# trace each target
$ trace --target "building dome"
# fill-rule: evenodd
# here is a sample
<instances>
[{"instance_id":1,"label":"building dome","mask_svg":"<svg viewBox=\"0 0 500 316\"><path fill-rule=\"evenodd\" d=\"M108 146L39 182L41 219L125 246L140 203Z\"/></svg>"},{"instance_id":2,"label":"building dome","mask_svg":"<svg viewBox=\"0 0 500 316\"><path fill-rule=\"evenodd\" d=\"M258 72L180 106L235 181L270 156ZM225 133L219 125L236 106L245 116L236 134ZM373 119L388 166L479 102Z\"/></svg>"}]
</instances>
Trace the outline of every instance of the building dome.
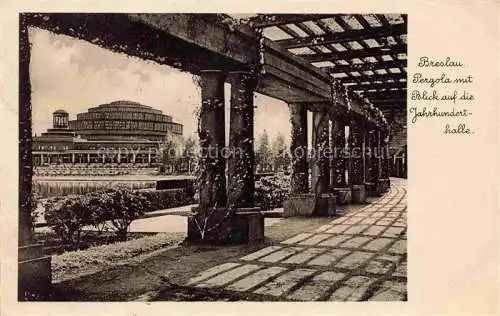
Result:
<instances>
[{"instance_id":1,"label":"building dome","mask_svg":"<svg viewBox=\"0 0 500 316\"><path fill-rule=\"evenodd\" d=\"M60 109L53 112L53 128L56 129L68 129L69 125L69 113L65 111Z\"/></svg>"},{"instance_id":2,"label":"building dome","mask_svg":"<svg viewBox=\"0 0 500 316\"><path fill-rule=\"evenodd\" d=\"M116 138L136 138L154 140L162 140L169 134L182 135L182 125L172 121L172 117L164 114L159 110L153 108L136 102L124 100L120 100L90 108L87 112L78 114L76 119L69 122L70 128L85 139L94 140Z\"/></svg>"}]
</instances>

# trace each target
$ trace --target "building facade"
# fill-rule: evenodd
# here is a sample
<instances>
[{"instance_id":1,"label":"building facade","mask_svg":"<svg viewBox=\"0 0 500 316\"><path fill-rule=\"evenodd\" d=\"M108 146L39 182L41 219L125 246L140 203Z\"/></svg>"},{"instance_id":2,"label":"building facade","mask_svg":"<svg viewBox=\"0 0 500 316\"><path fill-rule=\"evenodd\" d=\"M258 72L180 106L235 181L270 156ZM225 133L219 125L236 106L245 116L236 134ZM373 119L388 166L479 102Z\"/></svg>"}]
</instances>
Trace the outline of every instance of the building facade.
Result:
<instances>
[{"instance_id":1,"label":"building facade","mask_svg":"<svg viewBox=\"0 0 500 316\"><path fill-rule=\"evenodd\" d=\"M182 124L173 122L171 116L163 114L160 110L153 109L152 107L129 101L117 101L107 104L103 104L96 107L89 108L87 112L77 114L76 120L69 120L69 114L63 110L58 110L53 113L53 127L40 135L33 138L32 154L34 167L66 164L107 165L135 165L153 167L161 161L161 152L162 144L169 136L178 137L182 135L183 128Z\"/></svg>"}]
</instances>

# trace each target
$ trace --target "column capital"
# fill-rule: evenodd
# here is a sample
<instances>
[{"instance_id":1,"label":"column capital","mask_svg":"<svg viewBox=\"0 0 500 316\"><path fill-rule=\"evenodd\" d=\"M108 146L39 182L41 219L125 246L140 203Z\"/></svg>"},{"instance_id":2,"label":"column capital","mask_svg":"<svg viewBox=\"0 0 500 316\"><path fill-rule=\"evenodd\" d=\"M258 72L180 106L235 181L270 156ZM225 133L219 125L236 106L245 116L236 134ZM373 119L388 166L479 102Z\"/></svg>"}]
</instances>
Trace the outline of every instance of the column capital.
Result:
<instances>
[{"instance_id":1,"label":"column capital","mask_svg":"<svg viewBox=\"0 0 500 316\"><path fill-rule=\"evenodd\" d=\"M230 84L234 85L234 84L238 85L247 90L251 90L252 93L255 89L257 85L257 77L254 72L253 72L249 70L236 70L232 71L228 71L227 74L227 78Z\"/></svg>"},{"instance_id":2,"label":"column capital","mask_svg":"<svg viewBox=\"0 0 500 316\"><path fill-rule=\"evenodd\" d=\"M325 113L329 111L329 109L328 104L322 103L309 103L308 105L308 109L312 112L325 112Z\"/></svg>"}]
</instances>

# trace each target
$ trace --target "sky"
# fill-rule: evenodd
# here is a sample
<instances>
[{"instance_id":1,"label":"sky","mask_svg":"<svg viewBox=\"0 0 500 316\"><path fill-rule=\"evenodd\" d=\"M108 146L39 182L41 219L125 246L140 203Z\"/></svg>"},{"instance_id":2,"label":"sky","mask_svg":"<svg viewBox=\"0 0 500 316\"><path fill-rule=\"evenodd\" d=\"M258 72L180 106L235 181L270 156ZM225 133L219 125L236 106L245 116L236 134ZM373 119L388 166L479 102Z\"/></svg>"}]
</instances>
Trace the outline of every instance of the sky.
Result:
<instances>
[{"instance_id":1,"label":"sky","mask_svg":"<svg viewBox=\"0 0 500 316\"><path fill-rule=\"evenodd\" d=\"M194 76L171 67L110 51L81 40L31 27L29 35L32 46L31 55L30 71L32 90L33 133L39 134L52 126L51 113L58 109L64 109L69 113L70 119L75 119L77 113L85 112L88 108L118 100L128 100L151 106L173 117L174 122L184 124L184 135L196 137L196 128L197 124L194 114L195 110L201 103L200 89L194 82ZM254 100L255 108L255 133L256 137L265 129L272 140L279 133L283 133L288 143L291 129L287 105L282 101L255 93ZM230 85L226 84L225 88L226 106L226 129L228 134Z\"/></svg>"}]
</instances>

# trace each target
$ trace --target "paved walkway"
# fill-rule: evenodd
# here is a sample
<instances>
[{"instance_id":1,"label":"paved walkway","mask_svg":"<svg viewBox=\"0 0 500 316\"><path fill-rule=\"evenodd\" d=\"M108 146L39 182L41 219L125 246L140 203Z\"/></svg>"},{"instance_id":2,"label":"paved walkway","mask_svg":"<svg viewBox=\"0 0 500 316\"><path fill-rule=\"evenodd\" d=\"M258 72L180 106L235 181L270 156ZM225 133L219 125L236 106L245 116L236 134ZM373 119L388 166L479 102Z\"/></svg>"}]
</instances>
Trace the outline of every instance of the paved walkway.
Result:
<instances>
[{"instance_id":1,"label":"paved walkway","mask_svg":"<svg viewBox=\"0 0 500 316\"><path fill-rule=\"evenodd\" d=\"M268 296L286 300L311 301L315 300L330 301L403 301L407 299L406 193L406 180L393 179L390 191L367 206L336 219L314 231L299 234L279 243L259 250L235 260L218 265L202 272L190 279L188 285L203 288L219 288L223 290Z\"/></svg>"}]
</instances>

